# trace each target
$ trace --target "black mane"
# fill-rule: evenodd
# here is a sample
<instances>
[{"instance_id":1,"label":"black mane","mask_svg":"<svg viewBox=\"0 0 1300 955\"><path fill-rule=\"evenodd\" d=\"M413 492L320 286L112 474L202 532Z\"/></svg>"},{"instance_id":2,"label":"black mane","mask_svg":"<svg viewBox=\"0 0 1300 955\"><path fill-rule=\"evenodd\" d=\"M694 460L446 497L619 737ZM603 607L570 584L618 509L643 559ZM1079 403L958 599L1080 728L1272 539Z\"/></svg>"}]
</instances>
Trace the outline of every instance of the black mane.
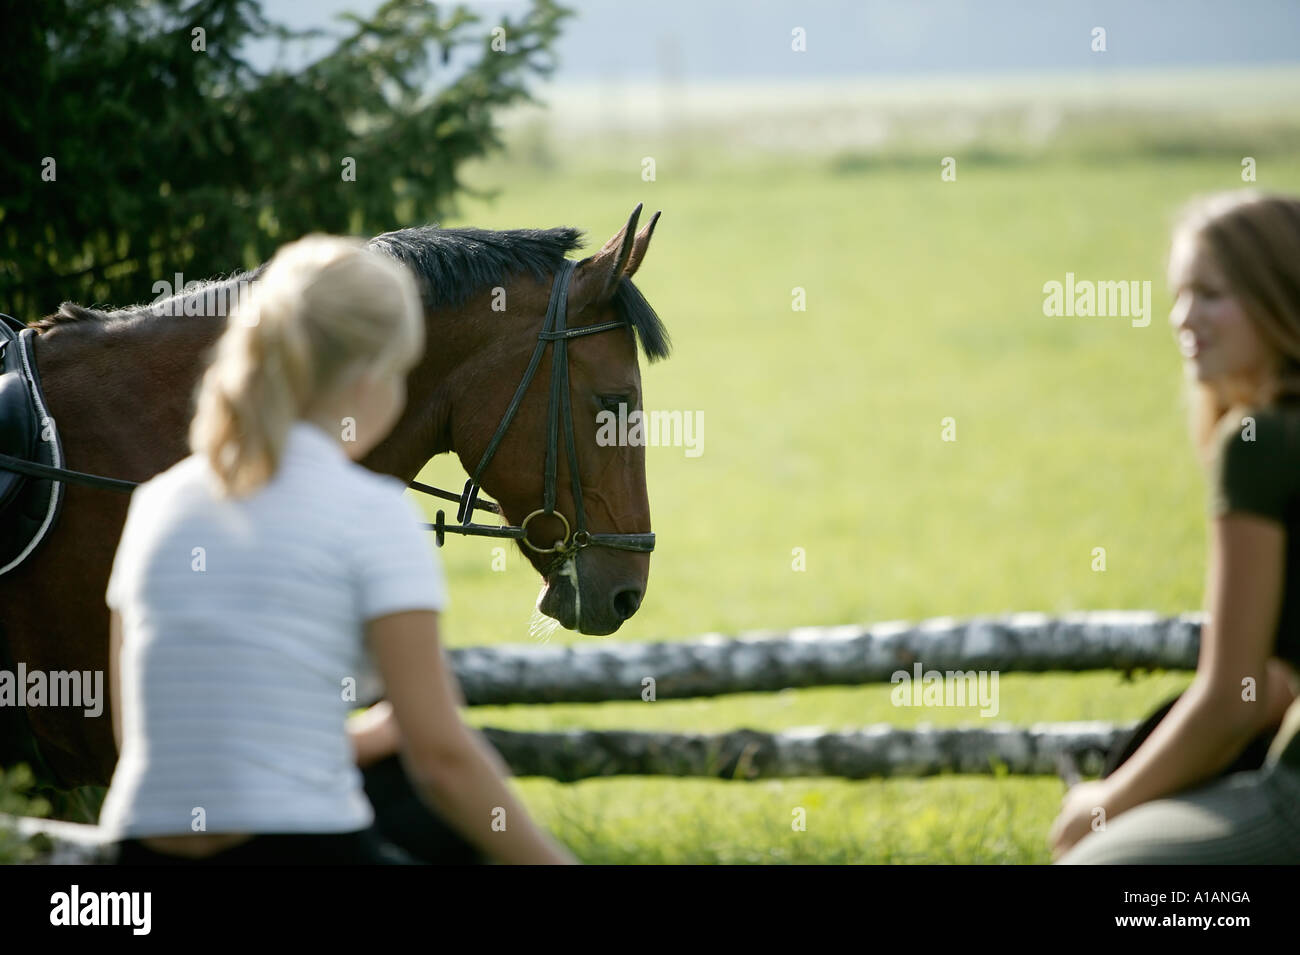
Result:
<instances>
[{"instance_id":1,"label":"black mane","mask_svg":"<svg viewBox=\"0 0 1300 955\"><path fill-rule=\"evenodd\" d=\"M581 245L582 232L574 228L495 230L422 226L385 233L370 240L370 246L401 261L417 275L425 307L457 306L485 287L503 284L510 275L527 272L540 282L550 279L560 267L567 254ZM613 302L617 314L634 328L648 359L654 361L668 356L672 344L663 322L628 278L620 278Z\"/></svg>"},{"instance_id":2,"label":"black mane","mask_svg":"<svg viewBox=\"0 0 1300 955\"><path fill-rule=\"evenodd\" d=\"M435 226L420 226L384 233L370 240L369 247L385 253L406 265L418 278L422 298L426 307L452 306L457 307L485 287L503 284L509 275L527 272L540 282L545 281L558 270L567 253L581 246L582 233L575 228L527 229L496 231L474 228L442 228Z\"/></svg>"},{"instance_id":3,"label":"black mane","mask_svg":"<svg viewBox=\"0 0 1300 955\"><path fill-rule=\"evenodd\" d=\"M425 308L458 307L485 287L504 284L513 274L528 273L541 283L553 277L568 253L581 246L582 231L572 228L494 230L424 226L392 231L372 238L369 246L398 260L415 272ZM150 313L165 314L168 307L182 310L184 302L255 279L266 265L252 271L224 277L187 290L167 300L112 310L91 309L65 302L56 313L33 324L38 329L78 321L105 321L131 318ZM649 361L666 358L672 345L667 331L657 314L628 278L620 278L612 301L617 314L634 328Z\"/></svg>"}]
</instances>

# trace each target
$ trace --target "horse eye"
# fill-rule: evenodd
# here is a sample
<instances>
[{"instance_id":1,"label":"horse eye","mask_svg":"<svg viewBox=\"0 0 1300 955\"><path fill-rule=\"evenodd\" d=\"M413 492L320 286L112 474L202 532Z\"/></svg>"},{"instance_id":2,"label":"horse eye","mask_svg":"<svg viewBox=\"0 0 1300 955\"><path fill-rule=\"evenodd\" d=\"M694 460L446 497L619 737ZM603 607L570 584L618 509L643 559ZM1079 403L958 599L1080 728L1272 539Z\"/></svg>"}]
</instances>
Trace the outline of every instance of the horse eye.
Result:
<instances>
[{"instance_id":1,"label":"horse eye","mask_svg":"<svg viewBox=\"0 0 1300 955\"><path fill-rule=\"evenodd\" d=\"M625 395L597 395L598 399L602 407L606 410L618 414L620 405L630 406L629 396Z\"/></svg>"}]
</instances>

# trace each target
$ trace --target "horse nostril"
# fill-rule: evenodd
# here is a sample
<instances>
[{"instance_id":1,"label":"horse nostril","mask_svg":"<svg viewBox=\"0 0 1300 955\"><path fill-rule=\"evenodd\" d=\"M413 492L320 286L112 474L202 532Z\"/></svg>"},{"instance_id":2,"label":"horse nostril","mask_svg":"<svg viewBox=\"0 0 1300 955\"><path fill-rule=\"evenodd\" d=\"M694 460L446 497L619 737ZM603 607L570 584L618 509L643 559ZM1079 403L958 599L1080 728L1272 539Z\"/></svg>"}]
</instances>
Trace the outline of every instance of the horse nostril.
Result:
<instances>
[{"instance_id":1,"label":"horse nostril","mask_svg":"<svg viewBox=\"0 0 1300 955\"><path fill-rule=\"evenodd\" d=\"M614 613L620 620L627 620L637 612L641 599L641 591L634 589L625 589L614 595L613 602Z\"/></svg>"}]
</instances>

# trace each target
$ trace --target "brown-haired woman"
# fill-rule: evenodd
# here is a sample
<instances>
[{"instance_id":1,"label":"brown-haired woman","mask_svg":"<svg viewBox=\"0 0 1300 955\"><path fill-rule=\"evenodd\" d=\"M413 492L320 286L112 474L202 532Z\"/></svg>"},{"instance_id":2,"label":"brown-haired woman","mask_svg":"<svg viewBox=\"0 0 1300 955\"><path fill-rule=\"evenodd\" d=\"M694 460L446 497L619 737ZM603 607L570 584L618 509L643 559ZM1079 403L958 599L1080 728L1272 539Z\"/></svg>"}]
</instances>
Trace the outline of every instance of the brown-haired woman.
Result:
<instances>
[{"instance_id":1,"label":"brown-haired woman","mask_svg":"<svg viewBox=\"0 0 1300 955\"><path fill-rule=\"evenodd\" d=\"M1170 257L1170 284L1177 299L1170 317L1189 377L1193 437L1210 479L1210 541L1204 624L1195 679L1130 757L1107 778L1072 787L1050 832L1053 854L1063 863L1300 863L1300 591L1300 199L1239 192L1198 201L1189 207L1175 231ZM1254 739L1281 724L1261 769L1222 776Z\"/></svg>"}]
</instances>

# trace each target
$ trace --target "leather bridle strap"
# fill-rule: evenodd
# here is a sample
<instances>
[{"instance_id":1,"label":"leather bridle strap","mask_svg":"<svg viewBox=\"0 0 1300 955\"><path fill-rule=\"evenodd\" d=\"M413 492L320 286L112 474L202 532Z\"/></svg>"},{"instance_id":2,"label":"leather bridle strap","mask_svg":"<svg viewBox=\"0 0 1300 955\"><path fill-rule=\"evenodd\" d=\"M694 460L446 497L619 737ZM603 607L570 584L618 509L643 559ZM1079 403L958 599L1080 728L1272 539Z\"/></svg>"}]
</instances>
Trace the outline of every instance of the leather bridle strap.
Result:
<instances>
[{"instance_id":1,"label":"leather bridle strap","mask_svg":"<svg viewBox=\"0 0 1300 955\"><path fill-rule=\"evenodd\" d=\"M554 278L544 323L527 368L492 438L459 496L413 481L410 487L441 498L458 501L458 526L446 524L444 512L437 512L435 524L426 525L435 531L437 545L443 546L445 533L514 539L536 553L554 553L560 561L584 547L593 546L647 553L654 551L655 534L591 533L587 530L573 422L569 384L567 342L573 339L629 326L622 320L569 329L566 325L568 291L577 263L568 259ZM499 505L478 500L481 478L495 455L536 374L547 346L554 344L548 411L546 454L544 468L543 507L527 515L519 526L492 526L472 523L475 509L500 513ZM562 426L576 519L573 527L556 507L557 463ZM556 517L564 526L564 535L549 548L538 547L527 538L528 523L538 516Z\"/></svg>"},{"instance_id":2,"label":"leather bridle strap","mask_svg":"<svg viewBox=\"0 0 1300 955\"><path fill-rule=\"evenodd\" d=\"M443 546L446 533L517 540L538 554L554 553L558 563L589 545L641 553L654 551L655 533L590 533L587 528L571 406L567 344L572 339L628 327L624 320L574 328L567 328L567 295L577 263L567 259L553 281L546 315L527 369L473 474L459 495L416 481L408 482L411 489L458 503L457 519L460 526L447 525L443 511L436 512L436 523L424 525L435 531L437 544ZM481 479L499 447L539 367L547 345L554 345L548 409L546 457L544 468L543 507L527 515L517 527L474 524L474 512L480 510L501 515L500 505L477 499ZM108 478L26 460L0 453L0 468L34 477L129 493L137 486L137 482ZM562 428L575 511L574 526L556 508L557 467ZM564 525L564 535L549 548L540 548L528 540L528 523L539 516L555 517Z\"/></svg>"}]
</instances>

